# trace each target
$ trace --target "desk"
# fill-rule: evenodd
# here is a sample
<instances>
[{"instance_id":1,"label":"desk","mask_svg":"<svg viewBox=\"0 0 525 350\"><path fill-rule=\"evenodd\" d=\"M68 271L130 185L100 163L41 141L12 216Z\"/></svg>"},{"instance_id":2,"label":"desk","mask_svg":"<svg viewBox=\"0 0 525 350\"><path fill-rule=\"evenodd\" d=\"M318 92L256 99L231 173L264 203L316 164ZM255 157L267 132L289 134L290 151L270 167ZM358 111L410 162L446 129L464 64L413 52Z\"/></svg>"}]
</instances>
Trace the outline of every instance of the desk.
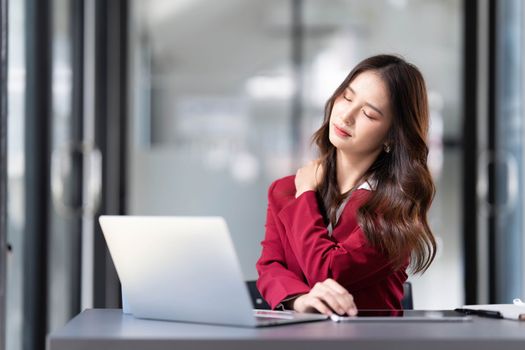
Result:
<instances>
[{"instance_id":1,"label":"desk","mask_svg":"<svg viewBox=\"0 0 525 350\"><path fill-rule=\"evenodd\" d=\"M49 335L47 341L48 350L103 349L124 349L128 350L143 349L153 350L168 349L256 349L273 350L316 349L331 350L378 349L429 350L438 349L453 350L457 349L466 350L498 349L500 350L525 349L525 322L474 317L473 322L449 323L391 323L385 322L363 323L336 323L326 321L256 329L145 320L137 319L129 315L123 315L120 309L88 309L78 315L61 329Z\"/></svg>"}]
</instances>

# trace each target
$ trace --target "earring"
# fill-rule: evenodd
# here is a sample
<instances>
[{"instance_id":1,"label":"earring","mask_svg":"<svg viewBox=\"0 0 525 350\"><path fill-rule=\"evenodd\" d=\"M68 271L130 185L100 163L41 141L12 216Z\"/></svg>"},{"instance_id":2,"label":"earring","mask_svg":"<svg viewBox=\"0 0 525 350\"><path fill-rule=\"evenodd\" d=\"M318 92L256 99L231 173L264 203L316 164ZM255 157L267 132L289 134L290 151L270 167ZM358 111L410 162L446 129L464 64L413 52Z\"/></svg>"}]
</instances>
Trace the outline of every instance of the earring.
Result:
<instances>
[{"instance_id":1,"label":"earring","mask_svg":"<svg viewBox=\"0 0 525 350\"><path fill-rule=\"evenodd\" d=\"M391 150L390 145L386 144L384 146L384 150L386 153L390 153Z\"/></svg>"}]
</instances>

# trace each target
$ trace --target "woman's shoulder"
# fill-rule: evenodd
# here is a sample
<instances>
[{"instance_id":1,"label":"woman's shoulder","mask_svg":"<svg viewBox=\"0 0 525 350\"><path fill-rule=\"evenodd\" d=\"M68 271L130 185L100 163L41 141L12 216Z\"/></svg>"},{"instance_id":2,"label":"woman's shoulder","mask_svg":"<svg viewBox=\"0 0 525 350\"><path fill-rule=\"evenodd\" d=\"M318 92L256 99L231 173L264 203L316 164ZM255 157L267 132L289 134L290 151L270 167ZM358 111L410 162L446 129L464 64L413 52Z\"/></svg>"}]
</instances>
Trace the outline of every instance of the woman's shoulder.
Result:
<instances>
[{"instance_id":1,"label":"woman's shoulder","mask_svg":"<svg viewBox=\"0 0 525 350\"><path fill-rule=\"evenodd\" d=\"M270 200L278 201L289 200L295 198L296 191L295 184L295 175L290 175L278 179L273 182L270 186L268 192L268 196Z\"/></svg>"}]
</instances>

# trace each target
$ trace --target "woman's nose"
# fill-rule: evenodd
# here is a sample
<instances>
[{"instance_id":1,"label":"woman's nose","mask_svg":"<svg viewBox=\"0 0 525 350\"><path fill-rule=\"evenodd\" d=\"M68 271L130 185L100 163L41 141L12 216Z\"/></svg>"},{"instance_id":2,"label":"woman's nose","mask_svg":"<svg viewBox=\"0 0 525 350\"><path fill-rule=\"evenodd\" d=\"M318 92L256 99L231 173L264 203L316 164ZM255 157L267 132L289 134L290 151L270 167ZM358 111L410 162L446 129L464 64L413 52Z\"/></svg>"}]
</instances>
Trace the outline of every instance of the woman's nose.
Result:
<instances>
[{"instance_id":1,"label":"woman's nose","mask_svg":"<svg viewBox=\"0 0 525 350\"><path fill-rule=\"evenodd\" d=\"M352 106L345 110L342 115L342 122L348 125L352 125L355 121L356 116L359 111L359 107L355 106L357 107Z\"/></svg>"}]
</instances>

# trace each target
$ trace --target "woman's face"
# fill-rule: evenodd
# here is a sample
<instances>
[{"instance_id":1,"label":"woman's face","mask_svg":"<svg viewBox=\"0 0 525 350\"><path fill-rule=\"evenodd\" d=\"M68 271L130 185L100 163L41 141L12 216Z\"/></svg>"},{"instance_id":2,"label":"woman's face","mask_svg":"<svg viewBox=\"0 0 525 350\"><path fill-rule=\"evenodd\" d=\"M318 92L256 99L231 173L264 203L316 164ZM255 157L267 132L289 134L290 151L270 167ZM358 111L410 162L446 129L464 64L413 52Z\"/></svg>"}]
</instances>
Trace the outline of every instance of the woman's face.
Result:
<instances>
[{"instance_id":1,"label":"woman's face","mask_svg":"<svg viewBox=\"0 0 525 350\"><path fill-rule=\"evenodd\" d=\"M330 142L339 150L346 154L365 157L379 154L384 146L392 121L392 116L388 90L379 75L373 71L365 71L356 76L349 84L341 95L336 98L330 115L329 132Z\"/></svg>"}]
</instances>

